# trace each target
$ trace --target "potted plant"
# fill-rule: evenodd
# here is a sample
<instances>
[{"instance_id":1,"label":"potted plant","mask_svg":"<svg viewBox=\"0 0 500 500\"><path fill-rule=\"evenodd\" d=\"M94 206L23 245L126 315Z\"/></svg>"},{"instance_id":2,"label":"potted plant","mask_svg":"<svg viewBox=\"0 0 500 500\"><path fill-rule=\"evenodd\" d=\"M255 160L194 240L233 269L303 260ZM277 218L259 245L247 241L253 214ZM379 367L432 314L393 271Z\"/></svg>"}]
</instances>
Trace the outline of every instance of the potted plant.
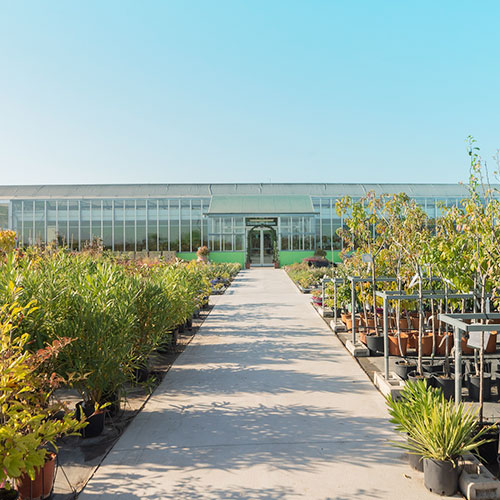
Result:
<instances>
[{"instance_id":1,"label":"potted plant","mask_svg":"<svg viewBox=\"0 0 500 500\"><path fill-rule=\"evenodd\" d=\"M478 428L477 410L466 408L463 403L457 403L445 399L440 390L427 387L424 381L406 385L401 398L398 402L390 397L386 398L392 422L396 424L396 429L406 434L407 440L400 442L392 442L396 447L406 449L409 453L423 458L424 483L427 489L441 495L453 495L457 490L458 486L459 466L458 461L461 456L476 449L489 441L483 437L493 426Z\"/></svg>"},{"instance_id":2,"label":"potted plant","mask_svg":"<svg viewBox=\"0 0 500 500\"><path fill-rule=\"evenodd\" d=\"M313 257L304 258L303 261L305 263L310 267L327 267L330 263L326 257L327 252L323 249L319 248L315 250Z\"/></svg>"},{"instance_id":3,"label":"potted plant","mask_svg":"<svg viewBox=\"0 0 500 500\"><path fill-rule=\"evenodd\" d=\"M199 247L196 254L197 256L197 262L202 262L207 264L208 260L210 252L209 248L206 246L203 246Z\"/></svg>"},{"instance_id":4,"label":"potted plant","mask_svg":"<svg viewBox=\"0 0 500 500\"><path fill-rule=\"evenodd\" d=\"M50 363L72 340L63 338L35 352L29 351L29 335L17 331L21 320L33 311L33 304L23 307L15 303L3 305L0 311L0 341L1 345L0 364L0 434L0 494L0 498L9 498L8 490L16 487L26 499L32 494L34 498L48 498L51 493L55 468L56 439L64 435L73 434L85 426L86 422L79 422L72 413L64 413L61 417L61 411L66 409L61 403L53 402L52 396L55 389L67 381L50 371Z\"/></svg>"}]
</instances>

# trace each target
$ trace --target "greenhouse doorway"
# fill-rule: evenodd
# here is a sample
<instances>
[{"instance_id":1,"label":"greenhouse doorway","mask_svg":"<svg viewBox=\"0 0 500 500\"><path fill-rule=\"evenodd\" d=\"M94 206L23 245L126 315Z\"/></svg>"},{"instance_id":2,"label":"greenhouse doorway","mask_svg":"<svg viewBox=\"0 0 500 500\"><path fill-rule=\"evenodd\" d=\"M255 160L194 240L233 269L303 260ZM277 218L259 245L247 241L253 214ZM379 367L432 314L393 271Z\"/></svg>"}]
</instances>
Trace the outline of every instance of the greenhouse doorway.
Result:
<instances>
[{"instance_id":1,"label":"greenhouse doorway","mask_svg":"<svg viewBox=\"0 0 500 500\"><path fill-rule=\"evenodd\" d=\"M273 266L273 230L267 227L255 227L250 230L248 237L249 253L252 266Z\"/></svg>"}]
</instances>

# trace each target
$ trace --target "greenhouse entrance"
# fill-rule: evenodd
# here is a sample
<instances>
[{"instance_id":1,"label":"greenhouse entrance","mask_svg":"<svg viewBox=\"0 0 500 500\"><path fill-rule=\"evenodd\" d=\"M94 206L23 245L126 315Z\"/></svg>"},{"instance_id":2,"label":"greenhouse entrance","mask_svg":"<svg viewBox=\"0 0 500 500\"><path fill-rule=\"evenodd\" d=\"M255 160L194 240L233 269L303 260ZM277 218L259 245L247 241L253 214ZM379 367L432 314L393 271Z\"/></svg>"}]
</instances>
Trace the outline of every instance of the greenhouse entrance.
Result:
<instances>
[{"instance_id":1,"label":"greenhouse entrance","mask_svg":"<svg viewBox=\"0 0 500 500\"><path fill-rule=\"evenodd\" d=\"M262 227L255 227L249 232L248 241L250 252L251 266L269 266L273 265L273 237L271 229Z\"/></svg>"}]
</instances>

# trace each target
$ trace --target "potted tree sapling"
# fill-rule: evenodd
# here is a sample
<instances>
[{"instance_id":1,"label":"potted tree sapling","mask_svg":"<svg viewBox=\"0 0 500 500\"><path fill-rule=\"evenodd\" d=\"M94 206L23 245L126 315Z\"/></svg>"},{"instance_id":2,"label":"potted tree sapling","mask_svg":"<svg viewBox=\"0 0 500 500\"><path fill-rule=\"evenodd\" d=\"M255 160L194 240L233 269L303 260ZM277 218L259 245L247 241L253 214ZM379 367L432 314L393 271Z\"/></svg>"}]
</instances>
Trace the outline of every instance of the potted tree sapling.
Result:
<instances>
[{"instance_id":1,"label":"potted tree sapling","mask_svg":"<svg viewBox=\"0 0 500 500\"><path fill-rule=\"evenodd\" d=\"M367 336L367 344L372 352L383 352L383 338L380 334L378 322L376 290L377 267L378 263L377 258L382 251L387 245L387 233L384 220L380 215L385 202L385 195L378 197L372 191L358 201L354 201L348 196L343 198L336 203L336 211L339 216L343 216L347 229L339 229L338 232L347 248L357 252L367 267L370 274L371 304L373 315L373 335ZM366 318L367 326L369 320Z\"/></svg>"}]
</instances>

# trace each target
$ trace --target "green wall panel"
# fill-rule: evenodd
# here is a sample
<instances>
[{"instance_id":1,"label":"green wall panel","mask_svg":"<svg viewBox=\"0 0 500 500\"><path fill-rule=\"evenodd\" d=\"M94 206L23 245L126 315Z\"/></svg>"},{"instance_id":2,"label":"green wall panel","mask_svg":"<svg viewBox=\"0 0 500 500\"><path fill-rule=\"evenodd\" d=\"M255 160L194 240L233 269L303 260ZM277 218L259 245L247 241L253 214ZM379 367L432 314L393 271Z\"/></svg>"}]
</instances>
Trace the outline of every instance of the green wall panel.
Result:
<instances>
[{"instance_id":1,"label":"green wall panel","mask_svg":"<svg viewBox=\"0 0 500 500\"><path fill-rule=\"evenodd\" d=\"M245 261L245 252L238 252L234 251L232 252L211 252L209 256L209 260L213 262L234 262L239 263L244 267Z\"/></svg>"},{"instance_id":2,"label":"green wall panel","mask_svg":"<svg viewBox=\"0 0 500 500\"><path fill-rule=\"evenodd\" d=\"M197 258L196 252L177 252L176 255L177 258L190 261L191 260L196 260Z\"/></svg>"},{"instance_id":3,"label":"green wall panel","mask_svg":"<svg viewBox=\"0 0 500 500\"><path fill-rule=\"evenodd\" d=\"M315 251L312 250L308 251L280 251L280 266L289 265L298 262L302 262L303 258L312 257Z\"/></svg>"},{"instance_id":4,"label":"green wall panel","mask_svg":"<svg viewBox=\"0 0 500 500\"><path fill-rule=\"evenodd\" d=\"M332 262L342 262L342 261L340 257L340 251L327 251L327 253L326 258Z\"/></svg>"},{"instance_id":5,"label":"green wall panel","mask_svg":"<svg viewBox=\"0 0 500 500\"><path fill-rule=\"evenodd\" d=\"M305 258L314 256L314 251L310 250L311 251L280 251L280 266L289 265L297 262L301 262ZM335 262L341 262L339 255L339 251L334 251L332 256L332 251L328 251L326 257L329 260Z\"/></svg>"},{"instance_id":6,"label":"green wall panel","mask_svg":"<svg viewBox=\"0 0 500 500\"><path fill-rule=\"evenodd\" d=\"M244 267L245 259L245 252L211 252L209 256L209 260L213 262L235 262L239 263ZM177 252L177 257L184 260L196 260L197 258L196 252Z\"/></svg>"}]
</instances>

